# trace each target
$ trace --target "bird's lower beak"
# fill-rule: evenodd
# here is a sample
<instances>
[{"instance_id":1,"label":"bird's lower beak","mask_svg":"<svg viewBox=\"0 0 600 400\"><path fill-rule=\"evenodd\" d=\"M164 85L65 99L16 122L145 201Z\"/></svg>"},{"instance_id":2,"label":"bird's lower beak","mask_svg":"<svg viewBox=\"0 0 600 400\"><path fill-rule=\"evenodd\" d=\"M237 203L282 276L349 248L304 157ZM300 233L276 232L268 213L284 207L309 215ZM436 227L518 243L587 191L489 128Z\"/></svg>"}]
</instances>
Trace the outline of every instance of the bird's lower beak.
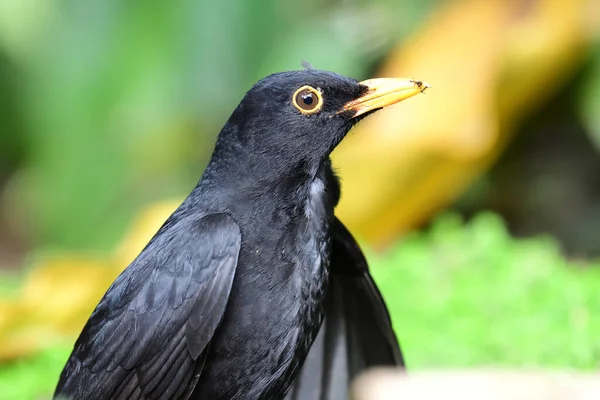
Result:
<instances>
[{"instance_id":1,"label":"bird's lower beak","mask_svg":"<svg viewBox=\"0 0 600 400\"><path fill-rule=\"evenodd\" d=\"M354 118L371 111L376 110L394 104L423 92L430 86L425 82L412 79L400 78L378 78L362 81L360 84L367 87L368 91L362 96L345 104L341 112L350 111L354 111Z\"/></svg>"}]
</instances>

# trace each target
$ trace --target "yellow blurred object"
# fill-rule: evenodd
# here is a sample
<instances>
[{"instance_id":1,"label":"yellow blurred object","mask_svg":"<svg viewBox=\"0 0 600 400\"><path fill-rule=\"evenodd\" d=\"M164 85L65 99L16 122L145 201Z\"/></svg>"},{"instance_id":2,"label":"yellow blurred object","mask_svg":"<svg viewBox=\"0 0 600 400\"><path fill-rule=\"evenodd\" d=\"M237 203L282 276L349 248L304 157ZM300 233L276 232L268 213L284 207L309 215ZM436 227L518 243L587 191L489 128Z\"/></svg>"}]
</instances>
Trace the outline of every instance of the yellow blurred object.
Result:
<instances>
[{"instance_id":1,"label":"yellow blurred object","mask_svg":"<svg viewBox=\"0 0 600 400\"><path fill-rule=\"evenodd\" d=\"M95 307L110 285L118 275L139 253L168 217L180 203L180 201L169 201L151 205L142 211L124 237L112 258L106 260L97 258L89 254L74 255L70 254L49 256L40 259L26 279L17 297L13 299L0 299L0 362L24 356L67 337L73 337L79 333Z\"/></svg>"},{"instance_id":2,"label":"yellow blurred object","mask_svg":"<svg viewBox=\"0 0 600 400\"><path fill-rule=\"evenodd\" d=\"M120 271L107 261L97 260L88 255L77 257L70 255L48 257L37 267L33 269L22 288L20 303L27 314L29 322L43 326L52 325L60 332L66 334L71 334L80 330L95 306Z\"/></svg>"},{"instance_id":3,"label":"yellow blurred object","mask_svg":"<svg viewBox=\"0 0 600 400\"><path fill-rule=\"evenodd\" d=\"M5 299L0 304L0 361L14 358L31 353L57 341L62 337L71 337L79 332L100 299L119 271L109 263L94 259L90 256L75 257L71 255L47 257L40 261L27 278L18 296L14 299Z\"/></svg>"},{"instance_id":4,"label":"yellow blurred object","mask_svg":"<svg viewBox=\"0 0 600 400\"><path fill-rule=\"evenodd\" d=\"M0 348L0 363L12 360L32 354L40 350L61 340L61 336L52 325L42 324L30 324L18 322L8 330L4 332L0 332L0 343L2 343L2 348Z\"/></svg>"},{"instance_id":5,"label":"yellow blurred object","mask_svg":"<svg viewBox=\"0 0 600 400\"><path fill-rule=\"evenodd\" d=\"M18 353L23 346L15 346L13 342L14 340L14 336L15 328L19 322L19 316L18 307L16 303L8 299L2 299L0 302L0 343L2 344L0 347L0 362L6 359L9 359L13 357L13 353L16 347Z\"/></svg>"},{"instance_id":6,"label":"yellow blurred object","mask_svg":"<svg viewBox=\"0 0 600 400\"><path fill-rule=\"evenodd\" d=\"M383 245L427 220L432 214L458 197L472 181L496 159L522 120L564 85L582 63L591 34L585 23L590 0L460 0L450 2L427 23L424 28L390 55L377 75L386 77L412 74L428 81L434 87L426 94L381 111L358 125L333 154L334 165L341 175L343 186L342 199L336 213L356 235L374 245Z\"/></svg>"}]
</instances>

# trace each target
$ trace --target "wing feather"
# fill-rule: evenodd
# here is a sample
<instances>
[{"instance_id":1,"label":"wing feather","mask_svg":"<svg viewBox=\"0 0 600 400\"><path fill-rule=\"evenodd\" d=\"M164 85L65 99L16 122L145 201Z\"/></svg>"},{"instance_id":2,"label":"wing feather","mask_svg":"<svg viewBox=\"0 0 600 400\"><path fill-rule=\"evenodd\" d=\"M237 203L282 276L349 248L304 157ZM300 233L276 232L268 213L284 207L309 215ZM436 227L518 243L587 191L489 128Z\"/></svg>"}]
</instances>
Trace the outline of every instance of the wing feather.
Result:
<instances>
[{"instance_id":1,"label":"wing feather","mask_svg":"<svg viewBox=\"0 0 600 400\"><path fill-rule=\"evenodd\" d=\"M113 283L87 322L61 375L55 394L73 399L170 399L187 398L196 384L203 366L206 349L224 314L236 269L241 242L240 229L228 214L212 214L199 218L186 217L168 221L138 257Z\"/></svg>"}]
</instances>

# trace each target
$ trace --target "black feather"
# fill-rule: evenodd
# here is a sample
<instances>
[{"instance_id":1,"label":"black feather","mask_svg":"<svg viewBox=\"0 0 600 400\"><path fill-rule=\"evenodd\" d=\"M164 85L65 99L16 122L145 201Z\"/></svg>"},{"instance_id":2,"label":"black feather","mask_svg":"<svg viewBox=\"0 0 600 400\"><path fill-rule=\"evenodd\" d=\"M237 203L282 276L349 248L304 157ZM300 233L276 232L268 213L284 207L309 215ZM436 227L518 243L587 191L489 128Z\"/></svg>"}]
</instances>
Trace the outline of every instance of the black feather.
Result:
<instances>
[{"instance_id":1,"label":"black feather","mask_svg":"<svg viewBox=\"0 0 600 400\"><path fill-rule=\"evenodd\" d=\"M304 60L302 60L301 63L302 67L306 70L314 70L314 67L308 61Z\"/></svg>"},{"instance_id":2,"label":"black feather","mask_svg":"<svg viewBox=\"0 0 600 400\"><path fill-rule=\"evenodd\" d=\"M115 399L156 399L169 398L186 390L190 393L195 385L194 377L203 364L201 357L223 316L236 269L241 240L239 228L232 218L225 214L213 214L197 218L188 218L174 223L170 229L161 230L153 240L158 251L150 251L148 247L113 283L83 329L59 382L55 394L74 399L104 399L109 395ZM201 322L196 318L202 316Z\"/></svg>"},{"instance_id":3,"label":"black feather","mask_svg":"<svg viewBox=\"0 0 600 400\"><path fill-rule=\"evenodd\" d=\"M332 228L332 238L331 275L328 295L326 301L326 313L325 320L298 377L285 400L337 400L348 399L350 383L357 375L369 368L380 366L404 366L404 362L385 303L369 273L367 262L359 247L348 230L336 219Z\"/></svg>"}]
</instances>

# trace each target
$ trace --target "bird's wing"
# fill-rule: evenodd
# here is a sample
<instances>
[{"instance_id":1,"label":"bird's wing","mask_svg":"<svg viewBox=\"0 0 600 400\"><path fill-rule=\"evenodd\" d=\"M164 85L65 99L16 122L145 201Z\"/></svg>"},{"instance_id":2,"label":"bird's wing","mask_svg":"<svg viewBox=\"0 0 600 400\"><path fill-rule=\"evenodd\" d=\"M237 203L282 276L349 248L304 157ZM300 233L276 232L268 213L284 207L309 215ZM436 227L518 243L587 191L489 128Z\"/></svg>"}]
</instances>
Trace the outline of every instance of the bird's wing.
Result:
<instances>
[{"instance_id":1,"label":"bird's wing","mask_svg":"<svg viewBox=\"0 0 600 400\"><path fill-rule=\"evenodd\" d=\"M116 279L87 322L61 375L55 394L74 400L83 399L184 399L188 397L199 379L208 345L224 314L236 269L241 240L239 227L230 216L223 214L211 214L195 220L187 218L174 222L168 221L135 261Z\"/></svg>"},{"instance_id":2,"label":"bird's wing","mask_svg":"<svg viewBox=\"0 0 600 400\"><path fill-rule=\"evenodd\" d=\"M340 400L349 398L349 386L352 379L367 368L387 365L404 366L404 362L385 303L369 272L367 262L358 245L350 233L340 221L336 219L332 228L332 248L330 286L326 302L326 314L324 323L292 388L287 395L286 400Z\"/></svg>"}]
</instances>

